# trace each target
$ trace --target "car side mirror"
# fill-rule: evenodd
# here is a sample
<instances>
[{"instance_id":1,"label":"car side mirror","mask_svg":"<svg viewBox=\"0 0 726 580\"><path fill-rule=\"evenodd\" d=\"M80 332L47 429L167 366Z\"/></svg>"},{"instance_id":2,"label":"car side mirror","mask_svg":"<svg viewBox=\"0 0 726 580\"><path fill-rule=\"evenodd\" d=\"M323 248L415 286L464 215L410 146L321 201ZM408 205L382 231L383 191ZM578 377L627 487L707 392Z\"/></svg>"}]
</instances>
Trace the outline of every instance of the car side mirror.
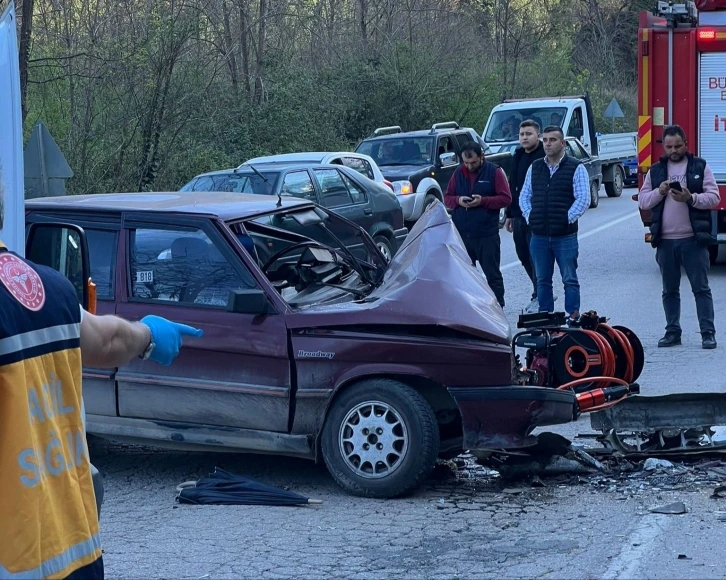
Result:
<instances>
[{"instance_id":1,"label":"car side mirror","mask_svg":"<svg viewBox=\"0 0 726 580\"><path fill-rule=\"evenodd\" d=\"M267 314L269 310L267 297L264 291L260 289L243 289L241 290L233 290L229 292L227 311L234 313L257 315Z\"/></svg>"},{"instance_id":2,"label":"car side mirror","mask_svg":"<svg viewBox=\"0 0 726 580\"><path fill-rule=\"evenodd\" d=\"M441 162L442 167L445 167L457 164L456 154L452 152L447 152L449 153L444 153L439 156L440 164Z\"/></svg>"},{"instance_id":3,"label":"car side mirror","mask_svg":"<svg viewBox=\"0 0 726 580\"><path fill-rule=\"evenodd\" d=\"M582 128L573 128L570 132L570 136L580 139L584 134L584 132Z\"/></svg>"},{"instance_id":4,"label":"car side mirror","mask_svg":"<svg viewBox=\"0 0 726 580\"><path fill-rule=\"evenodd\" d=\"M90 262L87 238L83 228L73 224L61 223L34 223L29 226L26 238L26 258L36 264L49 267L57 271L69 280L75 288L80 303L86 311L95 314L96 310L96 286L93 282L90 275Z\"/></svg>"}]
</instances>

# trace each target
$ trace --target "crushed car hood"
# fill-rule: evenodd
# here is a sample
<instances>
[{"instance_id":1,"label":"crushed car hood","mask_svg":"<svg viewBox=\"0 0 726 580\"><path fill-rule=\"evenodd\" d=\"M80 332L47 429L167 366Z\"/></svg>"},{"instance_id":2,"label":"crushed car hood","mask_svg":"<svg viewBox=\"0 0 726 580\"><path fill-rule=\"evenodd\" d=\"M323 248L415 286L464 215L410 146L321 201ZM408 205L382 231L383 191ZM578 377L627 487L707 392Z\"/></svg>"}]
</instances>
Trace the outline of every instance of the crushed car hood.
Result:
<instances>
[{"instance_id":1,"label":"crushed car hood","mask_svg":"<svg viewBox=\"0 0 726 580\"><path fill-rule=\"evenodd\" d=\"M379 325L428 325L439 326L503 344L510 344L511 330L507 319L481 271L473 266L462 241L443 205L436 201L418 220L388 267L382 284L363 300L309 307L290 316L288 322L290 329L332 326Z\"/></svg>"}]
</instances>

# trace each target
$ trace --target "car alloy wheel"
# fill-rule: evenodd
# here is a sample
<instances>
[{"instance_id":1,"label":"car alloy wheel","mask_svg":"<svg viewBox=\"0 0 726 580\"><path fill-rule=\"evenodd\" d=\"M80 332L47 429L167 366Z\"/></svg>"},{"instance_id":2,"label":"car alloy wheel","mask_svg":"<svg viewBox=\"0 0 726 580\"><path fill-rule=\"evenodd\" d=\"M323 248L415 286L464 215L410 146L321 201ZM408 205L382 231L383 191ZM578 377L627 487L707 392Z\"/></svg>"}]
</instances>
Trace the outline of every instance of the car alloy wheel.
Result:
<instances>
[{"instance_id":1,"label":"car alloy wheel","mask_svg":"<svg viewBox=\"0 0 726 580\"><path fill-rule=\"evenodd\" d=\"M393 257L393 250L391 246L391 242L385 236L381 235L374 236L374 241L378 249L381 253L385 259L386 263L389 263Z\"/></svg>"},{"instance_id":2,"label":"car alloy wheel","mask_svg":"<svg viewBox=\"0 0 726 580\"><path fill-rule=\"evenodd\" d=\"M328 470L337 483L348 492L359 496L385 498L401 496L416 488L431 472L438 454L440 441L436 416L431 406L423 396L411 387L398 381L382 377L363 380L343 390L334 400L327 414L321 436L321 452Z\"/></svg>"},{"instance_id":3,"label":"car alloy wheel","mask_svg":"<svg viewBox=\"0 0 726 580\"><path fill-rule=\"evenodd\" d=\"M346 416L341 425L338 441L341 455L347 467L357 475L367 479L375 479L388 476L400 466L408 450L409 435L407 427L399 414L392 406L380 401L366 401L353 408Z\"/></svg>"}]
</instances>

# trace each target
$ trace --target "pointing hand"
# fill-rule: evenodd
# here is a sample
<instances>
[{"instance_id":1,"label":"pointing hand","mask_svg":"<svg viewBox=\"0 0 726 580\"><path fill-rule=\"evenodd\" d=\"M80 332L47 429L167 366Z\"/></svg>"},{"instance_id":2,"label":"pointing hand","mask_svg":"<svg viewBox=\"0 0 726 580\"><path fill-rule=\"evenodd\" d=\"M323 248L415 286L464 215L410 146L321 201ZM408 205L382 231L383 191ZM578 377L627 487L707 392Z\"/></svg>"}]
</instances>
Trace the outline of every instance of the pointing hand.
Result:
<instances>
[{"instance_id":1,"label":"pointing hand","mask_svg":"<svg viewBox=\"0 0 726 580\"><path fill-rule=\"evenodd\" d=\"M148 358L168 367L178 355L183 342L182 336L202 337L203 331L184 324L173 322L158 316L150 315L143 318L140 322L148 326L151 334L151 342L155 344Z\"/></svg>"}]
</instances>

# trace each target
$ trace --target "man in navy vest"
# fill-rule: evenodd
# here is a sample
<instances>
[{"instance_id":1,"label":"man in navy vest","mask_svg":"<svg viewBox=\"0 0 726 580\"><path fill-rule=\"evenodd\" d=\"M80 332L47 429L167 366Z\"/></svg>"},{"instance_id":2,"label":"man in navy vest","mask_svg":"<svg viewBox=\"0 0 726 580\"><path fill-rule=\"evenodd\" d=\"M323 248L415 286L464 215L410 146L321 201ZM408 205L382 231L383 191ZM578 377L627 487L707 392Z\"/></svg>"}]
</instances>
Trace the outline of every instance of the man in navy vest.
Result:
<instances>
[{"instance_id":1,"label":"man in navy vest","mask_svg":"<svg viewBox=\"0 0 726 580\"><path fill-rule=\"evenodd\" d=\"M580 290L577 274L578 244L578 220L589 207L590 199L589 177L586 169L579 161L566 155L564 135L560 127L550 125L544 129L543 142L546 157L533 162L527 173L520 195L520 209L532 232L530 250L537 279L537 295L541 312L553 312L554 306L552 279L556 260L563 280L565 298L565 310L572 321L579 319L580 299Z\"/></svg>"},{"instance_id":2,"label":"man in navy vest","mask_svg":"<svg viewBox=\"0 0 726 580\"><path fill-rule=\"evenodd\" d=\"M453 222L462 238L473 265L478 261L490 287L494 293L500 305L504 308L504 283L500 268L499 212L511 203L511 195L506 175L500 167L486 161L480 145L473 141L469 141L462 148L462 165L458 167L450 179L445 196L445 206L453 211Z\"/></svg>"}]
</instances>

